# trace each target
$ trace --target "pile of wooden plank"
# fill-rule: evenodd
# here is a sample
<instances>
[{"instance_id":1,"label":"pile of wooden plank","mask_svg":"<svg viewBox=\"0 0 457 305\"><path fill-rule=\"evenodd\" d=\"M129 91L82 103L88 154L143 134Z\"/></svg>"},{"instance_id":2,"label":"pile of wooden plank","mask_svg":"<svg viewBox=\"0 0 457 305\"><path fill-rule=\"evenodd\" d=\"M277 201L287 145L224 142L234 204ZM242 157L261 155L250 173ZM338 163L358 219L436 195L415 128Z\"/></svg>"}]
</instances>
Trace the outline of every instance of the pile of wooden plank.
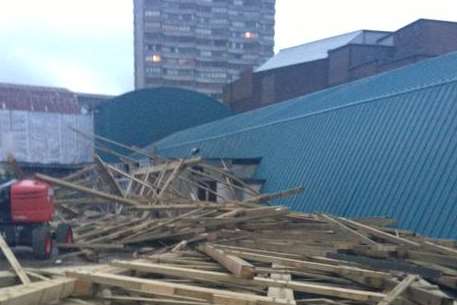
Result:
<instances>
[{"instance_id":1,"label":"pile of wooden plank","mask_svg":"<svg viewBox=\"0 0 457 305\"><path fill-rule=\"evenodd\" d=\"M190 234L189 238L163 239L160 247L156 244L152 253L142 254L133 259L113 260L107 266L82 270L72 268L66 272L66 279L60 277L56 280L64 292L63 283L70 287L72 297L82 299L88 304L166 304L329 304L411 304L430 305L453 304L457 290L457 249L452 241L434 241L409 232L395 231L383 226L391 222L386 219L363 219L358 221L318 214L311 215L292 213L283 208L273 207L238 208L230 210L212 210L213 216L202 216L203 210L184 216L177 220L162 221L164 229L171 230L181 227L209 228L205 236ZM16 287L15 293L4 295L11 300L29 290ZM35 276L48 276L49 272L45 270L34 270ZM53 282L46 282L43 294Z\"/></svg>"},{"instance_id":2,"label":"pile of wooden plank","mask_svg":"<svg viewBox=\"0 0 457 305\"><path fill-rule=\"evenodd\" d=\"M209 163L197 158L168 160L136 150L153 161L151 165L139 166L123 155L124 163L119 166L108 164L96 156L96 163L66 177L58 178L41 175L36 177L55 185L59 220L73 224L76 241L73 245L61 244L59 249L77 251L66 255L82 254L98 260L103 256L105 265L88 268L83 266L61 267L58 272L45 269L23 270L4 244L0 243L15 272L0 276L1 286L10 285L12 280L23 284L0 289L0 304L46 304L59 300L67 304L255 305L312 304L453 305L457 291L457 248L454 241L432 240L407 231L392 229L393 220L384 218L350 219L328 215L296 213L274 203L278 199L304 191L297 188L274 194L261 194L237 175L222 161Z\"/></svg>"}]
</instances>

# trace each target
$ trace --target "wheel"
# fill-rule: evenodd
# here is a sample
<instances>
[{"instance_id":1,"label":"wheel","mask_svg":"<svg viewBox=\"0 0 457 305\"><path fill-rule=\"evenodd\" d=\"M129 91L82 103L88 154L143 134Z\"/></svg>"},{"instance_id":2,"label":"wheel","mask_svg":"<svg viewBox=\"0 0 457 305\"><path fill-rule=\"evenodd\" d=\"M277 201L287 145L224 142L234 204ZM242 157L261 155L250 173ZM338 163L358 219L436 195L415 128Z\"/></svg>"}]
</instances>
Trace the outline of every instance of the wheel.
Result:
<instances>
[{"instance_id":1,"label":"wheel","mask_svg":"<svg viewBox=\"0 0 457 305\"><path fill-rule=\"evenodd\" d=\"M46 226L41 226L36 228L32 232L32 244L33 252L36 258L41 259L47 259L51 257L53 247L53 243L52 236L48 227Z\"/></svg>"},{"instance_id":2,"label":"wheel","mask_svg":"<svg viewBox=\"0 0 457 305\"><path fill-rule=\"evenodd\" d=\"M73 233L71 226L67 224L59 224L55 232L56 242L60 244L65 243L65 244L72 243L74 242Z\"/></svg>"},{"instance_id":3,"label":"wheel","mask_svg":"<svg viewBox=\"0 0 457 305\"><path fill-rule=\"evenodd\" d=\"M4 232L6 239L7 244L11 247L15 247L17 245L16 228L13 226L8 226L4 228Z\"/></svg>"}]
</instances>

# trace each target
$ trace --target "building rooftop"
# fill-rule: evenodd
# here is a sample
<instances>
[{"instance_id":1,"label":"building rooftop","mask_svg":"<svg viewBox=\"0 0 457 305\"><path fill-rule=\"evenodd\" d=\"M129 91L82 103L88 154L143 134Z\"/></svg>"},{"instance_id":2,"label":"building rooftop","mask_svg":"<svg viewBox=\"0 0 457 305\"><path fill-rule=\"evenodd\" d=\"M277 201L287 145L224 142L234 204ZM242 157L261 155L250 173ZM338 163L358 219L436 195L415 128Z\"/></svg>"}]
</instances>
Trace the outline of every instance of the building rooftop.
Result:
<instances>
[{"instance_id":1,"label":"building rooftop","mask_svg":"<svg viewBox=\"0 0 457 305\"><path fill-rule=\"evenodd\" d=\"M288 48L280 50L279 53L274 56L256 70L255 72L265 71L279 68L287 66L299 64L327 58L328 56L328 51L353 43L366 44L376 44L379 39L391 33L389 32L381 31L359 30L352 32L343 34L323 39Z\"/></svg>"},{"instance_id":2,"label":"building rooftop","mask_svg":"<svg viewBox=\"0 0 457 305\"><path fill-rule=\"evenodd\" d=\"M5 83L0 83L0 109L17 110L43 112L76 113L80 113L80 108L75 94L67 89L61 88L37 86L26 85Z\"/></svg>"}]
</instances>

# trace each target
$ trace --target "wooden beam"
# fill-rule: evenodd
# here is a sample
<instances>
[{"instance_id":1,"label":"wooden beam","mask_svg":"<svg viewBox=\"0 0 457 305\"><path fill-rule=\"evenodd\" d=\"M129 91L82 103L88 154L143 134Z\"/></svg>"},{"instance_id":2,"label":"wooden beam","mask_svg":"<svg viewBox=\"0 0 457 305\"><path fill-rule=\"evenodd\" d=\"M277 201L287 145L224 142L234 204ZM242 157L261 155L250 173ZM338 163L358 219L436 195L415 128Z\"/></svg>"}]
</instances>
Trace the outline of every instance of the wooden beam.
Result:
<instances>
[{"instance_id":1,"label":"wooden beam","mask_svg":"<svg viewBox=\"0 0 457 305\"><path fill-rule=\"evenodd\" d=\"M267 294L269 297L285 299L289 300L291 303L295 301L294 292L292 289L288 288L270 286L269 285ZM271 280L276 280L283 281L287 282L292 280L291 274L289 273L284 274L280 273L273 273L273 271L270 275ZM282 268L282 266L278 264L272 264L272 269L278 269Z\"/></svg>"},{"instance_id":2,"label":"wooden beam","mask_svg":"<svg viewBox=\"0 0 457 305\"><path fill-rule=\"evenodd\" d=\"M135 177L115 167L108 165L107 166L110 170L115 172L121 175L130 179L128 188L127 189L126 194L128 195L130 192L133 182L135 182L142 185L142 189L144 189L144 187L146 187L152 191L155 197L155 195L157 195L156 189L151 184L147 182L147 179L142 180Z\"/></svg>"},{"instance_id":3,"label":"wooden beam","mask_svg":"<svg viewBox=\"0 0 457 305\"><path fill-rule=\"evenodd\" d=\"M68 276L75 278L80 281L110 286L136 290L150 294L157 293L168 296L180 296L193 297L203 299L213 304L223 305L227 304L238 305L283 305L288 303L283 300L278 300L268 297L242 293L238 293L219 289L205 288L203 287L152 280L100 272L87 272L82 271L78 272L69 272Z\"/></svg>"},{"instance_id":4,"label":"wooden beam","mask_svg":"<svg viewBox=\"0 0 457 305\"><path fill-rule=\"evenodd\" d=\"M125 249L124 245L122 244L111 243L105 244L89 243L77 242L79 243L62 244L58 244L58 248L63 249L85 249L104 250L121 250Z\"/></svg>"},{"instance_id":5,"label":"wooden beam","mask_svg":"<svg viewBox=\"0 0 457 305\"><path fill-rule=\"evenodd\" d=\"M444 253L447 255L453 255L457 257L457 249L450 248L445 246L441 245L428 241L424 241L424 245L423 245L425 248L434 250L439 252Z\"/></svg>"},{"instance_id":6,"label":"wooden beam","mask_svg":"<svg viewBox=\"0 0 457 305\"><path fill-rule=\"evenodd\" d=\"M107 301L112 301L116 304L143 304L166 305L212 305L209 303L205 302L187 301L170 299L160 298L150 298L134 296L120 296L114 295L116 296L107 296L101 297Z\"/></svg>"},{"instance_id":7,"label":"wooden beam","mask_svg":"<svg viewBox=\"0 0 457 305\"><path fill-rule=\"evenodd\" d=\"M229 274L211 271L204 271L200 270L169 266L162 264L155 264L139 261L130 262L114 261L113 265L124 268L142 272L166 275L214 283L236 284L248 287L253 286L262 288L273 287L290 289L301 292L335 297L361 301L381 301L385 296L385 294L368 291L349 289L310 283L272 279L260 277L256 277L252 280L246 279L241 279ZM285 300L285 302L290 303L290 301Z\"/></svg>"},{"instance_id":8,"label":"wooden beam","mask_svg":"<svg viewBox=\"0 0 457 305\"><path fill-rule=\"evenodd\" d=\"M23 284L30 284L31 282L30 278L29 278L24 270L9 247L6 242L3 238L1 234L0 235L0 247L3 253L11 266Z\"/></svg>"},{"instance_id":9,"label":"wooden beam","mask_svg":"<svg viewBox=\"0 0 457 305\"><path fill-rule=\"evenodd\" d=\"M284 191L275 193L265 194L260 195L244 200L243 203L252 203L267 202L272 200L284 198L301 193L304 191L304 187L297 187Z\"/></svg>"},{"instance_id":10,"label":"wooden beam","mask_svg":"<svg viewBox=\"0 0 457 305\"><path fill-rule=\"evenodd\" d=\"M161 188L159 195L158 193L158 198L161 199L167 190L171 183L175 180L182 168L184 163L184 159L182 159L178 161L178 163L171 173L162 187L160 187L160 185L157 186Z\"/></svg>"},{"instance_id":11,"label":"wooden beam","mask_svg":"<svg viewBox=\"0 0 457 305\"><path fill-rule=\"evenodd\" d=\"M343 230L353 235L357 238L363 241L368 244L377 246L379 244L377 243L366 236L357 231L352 229L334 218L324 214L320 215L326 220L336 225Z\"/></svg>"},{"instance_id":12,"label":"wooden beam","mask_svg":"<svg viewBox=\"0 0 457 305\"><path fill-rule=\"evenodd\" d=\"M418 247L420 246L420 244L416 242L414 242L404 238L398 237L367 225L359 223L355 221L340 217L339 219L343 221L345 223L350 225L367 232L379 238L386 240L395 244L400 244L409 246Z\"/></svg>"},{"instance_id":13,"label":"wooden beam","mask_svg":"<svg viewBox=\"0 0 457 305\"><path fill-rule=\"evenodd\" d=\"M75 280L66 278L56 279L36 282L25 285L9 287L0 289L0 305L45 305L52 304L69 296L73 291Z\"/></svg>"},{"instance_id":14,"label":"wooden beam","mask_svg":"<svg viewBox=\"0 0 457 305\"><path fill-rule=\"evenodd\" d=\"M124 204L131 206L142 205L137 201L110 194L96 190L81 186L65 181L61 179L51 177L41 174L35 174L35 177L43 181L81 192L93 195L94 196L113 201L113 203L117 203Z\"/></svg>"},{"instance_id":15,"label":"wooden beam","mask_svg":"<svg viewBox=\"0 0 457 305\"><path fill-rule=\"evenodd\" d=\"M104 161L100 158L98 154L94 154L94 159L97 170L103 182L109 186L111 190L116 196L125 197L123 192L121 188L117 182L114 178L112 174L109 170Z\"/></svg>"},{"instance_id":16,"label":"wooden beam","mask_svg":"<svg viewBox=\"0 0 457 305\"><path fill-rule=\"evenodd\" d=\"M170 171L180 164L180 160L174 160L172 161L156 165L149 167L143 167L138 169L134 171L133 175L136 176L140 175L159 173L163 171ZM182 165L184 166L193 165L197 164L201 162L201 157L193 157L195 158L188 159L184 161Z\"/></svg>"},{"instance_id":17,"label":"wooden beam","mask_svg":"<svg viewBox=\"0 0 457 305\"><path fill-rule=\"evenodd\" d=\"M338 274L351 274L357 276L364 276L374 279L372 280L378 279L382 280L390 275L387 273L375 271L348 266L340 265L333 265L301 260L256 253L236 250L217 245L217 248L222 248L226 253L239 256L239 257L250 260L267 263L276 263L285 266L295 268L299 270L306 271L310 270L320 272Z\"/></svg>"},{"instance_id":18,"label":"wooden beam","mask_svg":"<svg viewBox=\"0 0 457 305\"><path fill-rule=\"evenodd\" d=\"M205 244L198 247L198 250L206 254L219 263L236 276L240 278L246 279L250 279L254 278L256 272L255 267L251 264L240 258L233 255L227 254L222 250L216 248L208 244Z\"/></svg>"},{"instance_id":19,"label":"wooden beam","mask_svg":"<svg viewBox=\"0 0 457 305\"><path fill-rule=\"evenodd\" d=\"M395 301L412 283L418 279L419 278L415 275L408 275L408 276L390 291L382 300L377 303L377 305L389 305Z\"/></svg>"}]
</instances>

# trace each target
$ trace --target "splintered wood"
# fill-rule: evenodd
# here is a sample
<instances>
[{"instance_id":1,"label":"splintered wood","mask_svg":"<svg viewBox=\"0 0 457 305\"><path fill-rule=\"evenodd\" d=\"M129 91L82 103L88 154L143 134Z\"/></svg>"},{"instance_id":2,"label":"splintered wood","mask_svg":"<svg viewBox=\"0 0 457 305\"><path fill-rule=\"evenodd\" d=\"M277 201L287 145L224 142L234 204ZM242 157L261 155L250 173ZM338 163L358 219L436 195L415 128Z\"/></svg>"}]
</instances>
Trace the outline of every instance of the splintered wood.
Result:
<instances>
[{"instance_id":1,"label":"splintered wood","mask_svg":"<svg viewBox=\"0 0 457 305\"><path fill-rule=\"evenodd\" d=\"M451 305L457 292L457 249L454 242L425 239L413 233L387 228L393 220L377 218L355 220L320 214L305 214L292 212L273 201L292 196L304 190L297 188L273 194L259 194L255 187L235 173L226 161L205 162L198 158L167 160L135 150L154 161L153 165L138 167L130 159L121 166L110 165L97 156L96 163L64 178L55 178L42 175L36 176L55 185L59 217L74 225L76 244L60 244L60 250L75 250L80 254L102 260L109 265L101 269L82 270L72 269L65 274L73 282L73 295L82 298L90 304L158 304L223 305L344 304ZM48 283L49 287L68 283ZM41 270L33 270L38 276Z\"/></svg>"}]
</instances>

